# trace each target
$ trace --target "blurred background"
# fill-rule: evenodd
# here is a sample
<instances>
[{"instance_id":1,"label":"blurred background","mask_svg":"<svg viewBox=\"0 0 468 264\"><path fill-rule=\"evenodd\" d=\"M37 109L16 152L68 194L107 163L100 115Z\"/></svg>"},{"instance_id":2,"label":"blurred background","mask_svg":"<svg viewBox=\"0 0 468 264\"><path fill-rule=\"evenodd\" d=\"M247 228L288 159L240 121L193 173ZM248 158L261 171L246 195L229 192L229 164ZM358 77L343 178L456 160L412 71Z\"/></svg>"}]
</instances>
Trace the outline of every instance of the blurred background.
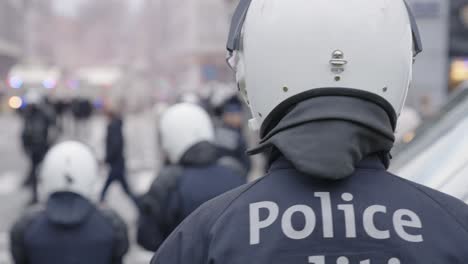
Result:
<instances>
[{"instance_id":1,"label":"blurred background","mask_svg":"<svg viewBox=\"0 0 468 264\"><path fill-rule=\"evenodd\" d=\"M47 105L54 114L58 127L50 140L76 139L91 145L98 156L102 159L106 122L102 111L109 105L118 108L125 118L126 153L130 184L139 193L146 191L159 166L156 122L161 109L187 95L194 95L200 99L209 97L215 87L224 86L234 90L233 77L225 63L225 44L229 23L237 1L231 0L0 0L0 199L0 263L10 263L7 232L12 222L22 212L29 192L21 186L29 167L21 145L20 137L23 126L23 111L28 105L27 94L33 92L45 97ZM409 0L419 24L425 50L416 62L413 82L397 133L397 144L392 171L406 175L421 175L412 179L450 193L468 202L468 185L464 179L468 169L468 0ZM122 214L131 228L136 222L134 208L118 188L110 188L110 204ZM150 255L134 245L127 259L128 263L147 263ZM261 173L263 166L261 159L256 158L250 177L255 177ZM246 135L250 143L255 142L255 135ZM435 164L431 169L424 168L423 164Z\"/></svg>"}]
</instances>

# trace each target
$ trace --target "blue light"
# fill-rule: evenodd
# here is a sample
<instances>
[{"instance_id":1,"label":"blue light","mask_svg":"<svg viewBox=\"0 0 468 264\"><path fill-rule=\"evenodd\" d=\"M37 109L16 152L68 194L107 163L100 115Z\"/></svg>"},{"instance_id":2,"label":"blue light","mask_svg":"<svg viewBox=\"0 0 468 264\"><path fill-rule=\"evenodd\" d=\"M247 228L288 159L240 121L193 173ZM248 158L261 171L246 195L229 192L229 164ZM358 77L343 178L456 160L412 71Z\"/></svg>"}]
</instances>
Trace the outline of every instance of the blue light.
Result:
<instances>
[{"instance_id":1,"label":"blue light","mask_svg":"<svg viewBox=\"0 0 468 264\"><path fill-rule=\"evenodd\" d=\"M18 89L22 87L23 83L24 83L22 79L17 76L13 76L9 78L9 83L10 87L15 88L13 89Z\"/></svg>"},{"instance_id":2,"label":"blue light","mask_svg":"<svg viewBox=\"0 0 468 264\"><path fill-rule=\"evenodd\" d=\"M49 79L47 79L42 82L43 87L47 89L51 89L55 88L55 87L57 83L55 80Z\"/></svg>"},{"instance_id":3,"label":"blue light","mask_svg":"<svg viewBox=\"0 0 468 264\"><path fill-rule=\"evenodd\" d=\"M103 109L104 105L104 103L102 99L95 99L93 103L95 108L99 110L102 109Z\"/></svg>"}]
</instances>

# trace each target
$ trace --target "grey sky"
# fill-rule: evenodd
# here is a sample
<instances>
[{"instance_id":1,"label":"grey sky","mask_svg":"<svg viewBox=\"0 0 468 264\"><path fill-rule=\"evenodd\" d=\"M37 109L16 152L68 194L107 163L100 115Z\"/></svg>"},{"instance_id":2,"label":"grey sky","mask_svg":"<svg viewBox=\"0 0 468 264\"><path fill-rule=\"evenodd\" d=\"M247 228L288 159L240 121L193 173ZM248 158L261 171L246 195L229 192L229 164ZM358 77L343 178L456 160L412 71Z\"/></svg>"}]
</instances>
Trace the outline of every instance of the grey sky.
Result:
<instances>
[{"instance_id":1,"label":"grey sky","mask_svg":"<svg viewBox=\"0 0 468 264\"><path fill-rule=\"evenodd\" d=\"M67 16L72 16L76 14L75 12L80 3L85 1L83 0L54 0L54 3L56 11L61 14Z\"/></svg>"},{"instance_id":2,"label":"grey sky","mask_svg":"<svg viewBox=\"0 0 468 264\"><path fill-rule=\"evenodd\" d=\"M61 14L67 16L72 16L76 15L76 13L77 7L83 2L88 1L90 0L54 0L54 3L56 11ZM134 9L138 8L144 0L127 0L131 5ZM93 0L91 1L95 1L97 0Z\"/></svg>"}]
</instances>

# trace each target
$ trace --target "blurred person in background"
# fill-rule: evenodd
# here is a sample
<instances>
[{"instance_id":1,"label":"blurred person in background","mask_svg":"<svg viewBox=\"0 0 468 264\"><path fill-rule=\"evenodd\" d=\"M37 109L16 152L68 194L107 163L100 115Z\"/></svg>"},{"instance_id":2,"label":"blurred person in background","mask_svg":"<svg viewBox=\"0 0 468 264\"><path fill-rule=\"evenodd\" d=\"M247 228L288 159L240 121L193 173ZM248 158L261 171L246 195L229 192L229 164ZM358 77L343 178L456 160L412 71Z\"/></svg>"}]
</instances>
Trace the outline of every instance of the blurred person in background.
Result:
<instances>
[{"instance_id":1,"label":"blurred person in background","mask_svg":"<svg viewBox=\"0 0 468 264\"><path fill-rule=\"evenodd\" d=\"M98 209L91 199L98 174L98 164L96 159L89 148L81 143L73 142L63 142L52 148L46 156L41 171L41 186L47 199L46 203L28 209L12 228L10 235L11 242L10 246L13 258L15 264L74 264L78 263L97 264L122 264L122 260L128 249L129 245L126 226L122 219L114 212L108 209Z\"/></svg>"},{"instance_id":2,"label":"blurred person in background","mask_svg":"<svg viewBox=\"0 0 468 264\"><path fill-rule=\"evenodd\" d=\"M66 129L65 128L66 123L65 120L67 118L66 115L69 109L70 105L68 101L62 98L58 98L54 103L54 107L57 117L57 124L58 130L62 133L64 133Z\"/></svg>"},{"instance_id":3,"label":"blurred person in background","mask_svg":"<svg viewBox=\"0 0 468 264\"><path fill-rule=\"evenodd\" d=\"M142 197L142 209L140 214L137 239L138 243L146 249L152 251L156 251L167 236L191 213L205 202L219 195L245 183L245 179L230 168L224 166L218 163L219 154L217 148L214 144L214 131L212 123L207 113L200 107L190 103L182 103L170 107L162 116L159 124L161 146L171 164L164 167L151 186L149 191Z\"/></svg>"},{"instance_id":4,"label":"blurred person in background","mask_svg":"<svg viewBox=\"0 0 468 264\"><path fill-rule=\"evenodd\" d=\"M30 161L30 168L25 183L26 186L30 186L32 195L30 202L32 204L36 203L38 199L37 187L38 183L37 170L51 144L49 132L54 123L54 119L48 108L44 107L44 97L39 93L35 91L31 91L26 94L25 98L27 105L23 113L24 122L21 137L23 148Z\"/></svg>"},{"instance_id":5,"label":"blurred person in background","mask_svg":"<svg viewBox=\"0 0 468 264\"><path fill-rule=\"evenodd\" d=\"M76 138L82 142L86 142L89 138L89 121L93 113L94 107L90 100L86 98L82 97L76 97L71 102L71 108L74 119L74 133Z\"/></svg>"},{"instance_id":6,"label":"blurred person in background","mask_svg":"<svg viewBox=\"0 0 468 264\"><path fill-rule=\"evenodd\" d=\"M127 180L125 158L125 141L123 131L123 120L121 115L115 105L110 105L110 104L105 107L105 112L108 119L108 123L106 135L105 152L105 163L109 168L109 172L104 186L101 193L100 201L104 203L108 189L112 183L116 182L120 184L124 191L136 206L138 207L138 203L137 198L130 187Z\"/></svg>"},{"instance_id":7,"label":"blurred person in background","mask_svg":"<svg viewBox=\"0 0 468 264\"><path fill-rule=\"evenodd\" d=\"M214 90L211 101L212 110L215 120L215 129L216 143L220 150L220 154L223 162L232 166L236 167L239 172L247 178L251 168L251 161L250 157L247 153L247 141L243 129L244 119L245 115L243 106L241 101L233 88L222 85Z\"/></svg>"},{"instance_id":8,"label":"blurred person in background","mask_svg":"<svg viewBox=\"0 0 468 264\"><path fill-rule=\"evenodd\" d=\"M48 140L50 145L53 145L59 138L61 134L61 128L60 128L58 112L56 110L54 102L52 101L50 97L46 95L43 100L42 108L47 115L48 115L50 120L51 120L51 126L49 127L49 131Z\"/></svg>"},{"instance_id":9,"label":"blurred person in background","mask_svg":"<svg viewBox=\"0 0 468 264\"><path fill-rule=\"evenodd\" d=\"M413 61L422 48L416 23L406 2L402 0L362 0L358 1L300 0L241 0L234 14L227 47L229 52L228 63L235 72L240 92L251 109L253 119L249 121L250 128L260 133L260 144L251 153L269 152L269 174L261 179L207 202L183 222L166 240L152 260L153 264L184 263L198 264L271 263L354 263L420 264L425 263L468 263L468 206L463 202L447 195L387 173L397 120L404 105L412 77Z\"/></svg>"}]
</instances>

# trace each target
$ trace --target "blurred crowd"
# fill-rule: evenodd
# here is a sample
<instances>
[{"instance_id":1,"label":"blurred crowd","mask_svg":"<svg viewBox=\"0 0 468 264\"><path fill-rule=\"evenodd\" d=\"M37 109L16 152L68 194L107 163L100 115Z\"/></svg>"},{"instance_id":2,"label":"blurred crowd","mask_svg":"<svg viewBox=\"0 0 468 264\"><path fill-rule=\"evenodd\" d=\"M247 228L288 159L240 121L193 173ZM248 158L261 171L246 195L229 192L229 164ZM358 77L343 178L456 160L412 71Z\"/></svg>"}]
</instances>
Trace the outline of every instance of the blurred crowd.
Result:
<instances>
[{"instance_id":1,"label":"blurred crowd","mask_svg":"<svg viewBox=\"0 0 468 264\"><path fill-rule=\"evenodd\" d=\"M29 169L23 185L30 190L31 195L24 215L11 230L11 248L15 263L26 263L32 254L46 263L57 263L57 259L67 258L88 259L94 263L106 263L97 261L105 258L105 254L111 254L116 263L120 263L129 247L128 228L122 218L106 204L107 191L114 182L119 184L139 213L136 237L139 244L148 251L156 251L162 242L185 217L206 201L247 182L252 175L252 162L247 153L249 139L244 126L247 114L234 86L215 82L210 84L200 93L184 93L174 97L173 102L158 102L154 108L154 121L158 131L158 163L164 165L155 173L155 179L145 194L137 194L132 188L128 173L125 147L128 143L123 130L126 114L117 101L108 102L98 107L82 96L68 101L60 100L52 101L47 95L32 91L25 94L23 107L18 108L17 113L23 120L21 139L24 152L29 161ZM90 250L88 256L62 255L71 246L63 236L63 243L58 244L53 235L65 226L74 227L83 240L79 243ZM90 120L96 115L105 116L107 121L105 136L103 161L99 159L89 142L90 130ZM26 252L28 243L54 243L57 253L42 255L38 252ZM99 176L99 167L107 167L107 178L98 199L93 191ZM52 222L51 226L47 222L33 228L28 223L40 216ZM29 242L21 240L27 232L41 232L38 236L31 237ZM93 230L97 230L110 228L109 234L92 235ZM106 225L101 218L108 218L113 225ZM106 238L115 241L105 245ZM66 180L60 179L64 175ZM111 233L121 234L116 236Z\"/></svg>"},{"instance_id":2,"label":"blurred crowd","mask_svg":"<svg viewBox=\"0 0 468 264\"><path fill-rule=\"evenodd\" d=\"M439 111L445 100L447 72L430 67L413 66L417 60L423 66L439 66L447 64L446 44L436 43L446 31L437 31L429 18L440 21L448 14L447 6L436 3L376 0L350 1L242 1L223 1L220 11L239 3L233 14L226 47L228 67L218 65L224 51L211 54L201 47L197 58L181 48L198 50L174 37L147 38L149 47L168 40L167 46L177 43L173 52L182 63L176 67L160 67L165 77L154 77L155 58L146 58L128 69L122 66L98 69L77 70L73 73L63 69L18 67L10 72L0 99L8 98L8 105L22 124L18 137L29 166L21 186L28 191L29 199L9 231L9 248L15 264L123 264L134 244L154 256L150 263L226 264L231 263L335 263L340 264L467 263L466 238L468 211L462 200L468 201L465 185L458 183L466 178L465 137L447 140L454 131L464 133L468 93L465 82L468 62L461 58L458 62L457 94ZM150 167L151 181L144 184L144 192L136 191L128 153L136 139L144 147L155 151L154 166ZM114 185L118 185L136 215L134 223L125 218L111 193ZM159 33L192 36L174 30L175 25L185 27L184 20L161 14L167 4L154 5L146 3L140 7L156 8L170 28ZM125 130L144 130L148 128L126 126L132 116L150 113L149 122L154 129L130 135ZM424 46L418 25L420 21L429 40L429 56L418 57ZM405 160L392 169L393 154L400 152L399 147L406 148ZM98 118L105 136L96 142L91 139ZM444 188L461 193L455 198L439 193ZM204 20L177 10L173 14L186 15L190 22ZM459 155L447 155L454 143L459 144ZM405 173L402 178L388 172L394 168ZM148 47L135 45L135 57ZM199 11L213 10L194 5L192 9ZM443 187L431 189L427 181ZM196 37L193 42L209 46ZM416 93L408 93L416 82ZM112 21L121 19L116 11ZM228 77L228 68L232 70L234 78ZM110 48L102 41L102 51Z\"/></svg>"}]
</instances>

